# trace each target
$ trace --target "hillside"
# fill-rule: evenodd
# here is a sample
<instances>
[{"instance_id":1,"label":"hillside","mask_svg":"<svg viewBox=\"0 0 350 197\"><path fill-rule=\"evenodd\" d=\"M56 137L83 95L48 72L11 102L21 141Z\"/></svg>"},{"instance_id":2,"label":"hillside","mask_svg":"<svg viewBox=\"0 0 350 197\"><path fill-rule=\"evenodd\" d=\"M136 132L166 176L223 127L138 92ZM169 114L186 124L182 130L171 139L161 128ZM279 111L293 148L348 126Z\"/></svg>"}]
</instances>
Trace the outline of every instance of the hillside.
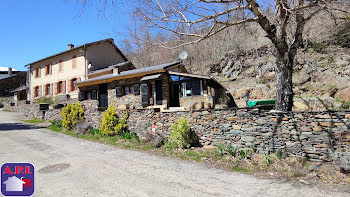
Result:
<instances>
[{"instance_id":1,"label":"hillside","mask_svg":"<svg viewBox=\"0 0 350 197\"><path fill-rule=\"evenodd\" d=\"M350 49L342 48L338 46L329 46L321 51L317 48L310 47L299 51L294 69L293 79L295 98L295 110L315 110L336 109L349 108L350 98ZM244 102L241 98L246 90L251 90L251 100L268 99L275 99L275 59L273 55L274 51L272 47L263 47L243 52L231 51L219 62L211 65L207 73L212 75L226 87L234 97L239 106L244 106Z\"/></svg>"},{"instance_id":2,"label":"hillside","mask_svg":"<svg viewBox=\"0 0 350 197\"><path fill-rule=\"evenodd\" d=\"M265 35L257 25L252 24L241 29L228 29L224 32L194 45L187 46L173 51L146 44L134 51L126 54L137 67L145 67L153 65L175 61L179 61L178 52L185 49L190 55L183 63L190 72L199 74L212 75L226 87L234 97L238 105L243 107L244 103L241 97L246 90L251 90L251 100L264 99L275 99L275 64L274 49ZM350 21L346 20L341 23L334 23L322 15L316 20L312 21L305 30L305 47L299 50L294 68L294 76L295 110L315 110L338 109L348 109L350 104ZM157 42L156 37L151 41Z\"/></svg>"}]
</instances>

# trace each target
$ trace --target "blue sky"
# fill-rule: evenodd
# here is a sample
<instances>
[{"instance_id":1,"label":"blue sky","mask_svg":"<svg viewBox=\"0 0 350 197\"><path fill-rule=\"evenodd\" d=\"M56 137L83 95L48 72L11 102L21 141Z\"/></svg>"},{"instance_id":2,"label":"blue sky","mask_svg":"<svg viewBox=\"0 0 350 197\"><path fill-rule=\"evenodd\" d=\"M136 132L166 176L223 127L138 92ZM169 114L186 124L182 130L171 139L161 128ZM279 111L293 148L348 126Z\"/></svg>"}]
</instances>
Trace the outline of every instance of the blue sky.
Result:
<instances>
[{"instance_id":1,"label":"blue sky","mask_svg":"<svg viewBox=\"0 0 350 197\"><path fill-rule=\"evenodd\" d=\"M25 70L25 65L34 61L62 51L66 50L69 43L76 45L80 45L86 43L107 38L114 38L117 45L119 40L125 38L124 35L113 34L112 32L126 33L125 28L128 22L128 16L119 16L117 21L105 17L101 17L97 10L92 8L87 8L83 15L80 14L81 10L74 0L2 0L0 8L0 24L1 28L0 33L0 66L9 66L19 70Z\"/></svg>"}]
</instances>

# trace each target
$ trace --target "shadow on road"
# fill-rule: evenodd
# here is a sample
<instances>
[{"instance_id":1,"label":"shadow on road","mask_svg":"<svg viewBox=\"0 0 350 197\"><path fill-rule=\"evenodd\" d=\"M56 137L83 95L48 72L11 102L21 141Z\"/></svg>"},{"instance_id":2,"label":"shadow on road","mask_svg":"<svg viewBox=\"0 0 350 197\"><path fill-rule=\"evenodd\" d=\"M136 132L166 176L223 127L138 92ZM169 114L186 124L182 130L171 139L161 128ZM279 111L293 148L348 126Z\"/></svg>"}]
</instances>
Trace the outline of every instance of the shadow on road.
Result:
<instances>
[{"instance_id":1,"label":"shadow on road","mask_svg":"<svg viewBox=\"0 0 350 197\"><path fill-rule=\"evenodd\" d=\"M21 123L0 123L0 131L4 131L17 130L27 130L34 129L38 129L41 128L36 126L30 125L29 125Z\"/></svg>"}]
</instances>

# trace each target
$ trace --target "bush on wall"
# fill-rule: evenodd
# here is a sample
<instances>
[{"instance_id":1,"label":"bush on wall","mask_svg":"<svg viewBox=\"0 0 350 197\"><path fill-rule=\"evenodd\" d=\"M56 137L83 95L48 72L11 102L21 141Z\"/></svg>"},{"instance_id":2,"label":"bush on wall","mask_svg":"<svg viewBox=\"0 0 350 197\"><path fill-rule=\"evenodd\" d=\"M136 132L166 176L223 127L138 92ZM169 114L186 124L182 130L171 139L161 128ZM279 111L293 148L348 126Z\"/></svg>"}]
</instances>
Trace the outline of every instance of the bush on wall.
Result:
<instances>
[{"instance_id":1,"label":"bush on wall","mask_svg":"<svg viewBox=\"0 0 350 197\"><path fill-rule=\"evenodd\" d=\"M109 106L107 110L103 115L103 117L100 129L102 134L105 135L111 136L116 134L115 129L118 123L118 116L115 110L114 106Z\"/></svg>"},{"instance_id":2,"label":"bush on wall","mask_svg":"<svg viewBox=\"0 0 350 197\"><path fill-rule=\"evenodd\" d=\"M127 129L127 121L126 123L128 116L128 111L126 111L126 114L122 117L124 118L120 119L114 129L116 130L114 131L118 134L129 131Z\"/></svg>"},{"instance_id":3,"label":"bush on wall","mask_svg":"<svg viewBox=\"0 0 350 197\"><path fill-rule=\"evenodd\" d=\"M191 130L187 120L185 119L187 118L180 118L178 121L173 124L171 134L168 140L169 145L173 147L180 148L188 148L196 143L196 139L194 134Z\"/></svg>"},{"instance_id":4,"label":"bush on wall","mask_svg":"<svg viewBox=\"0 0 350 197\"><path fill-rule=\"evenodd\" d=\"M63 108L61 112L62 120L62 124L64 128L70 130L74 128L78 121L83 120L84 118L84 110L82 106L81 107L80 102L76 102L75 104L69 104L65 107Z\"/></svg>"}]
</instances>

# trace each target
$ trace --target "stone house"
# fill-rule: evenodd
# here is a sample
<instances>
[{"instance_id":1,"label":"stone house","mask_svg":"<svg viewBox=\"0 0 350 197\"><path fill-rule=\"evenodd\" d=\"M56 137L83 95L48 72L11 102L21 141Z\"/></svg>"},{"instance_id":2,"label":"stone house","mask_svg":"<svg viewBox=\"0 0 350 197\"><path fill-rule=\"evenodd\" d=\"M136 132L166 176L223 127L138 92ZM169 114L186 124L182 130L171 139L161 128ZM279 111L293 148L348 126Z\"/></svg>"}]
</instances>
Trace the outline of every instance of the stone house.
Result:
<instances>
[{"instance_id":1,"label":"stone house","mask_svg":"<svg viewBox=\"0 0 350 197\"><path fill-rule=\"evenodd\" d=\"M109 65L127 62L128 60L115 44L113 39L105 39L75 47L71 44L68 45L68 50L53 55L33 62L27 65L29 69L29 90L28 99L32 101L41 97L55 97L60 102L64 102L70 99L78 100L78 90L74 83L77 82L93 78L99 76L98 74L91 74L98 70L105 69ZM129 65L130 68L135 68L131 65Z\"/></svg>"},{"instance_id":2,"label":"stone house","mask_svg":"<svg viewBox=\"0 0 350 197\"><path fill-rule=\"evenodd\" d=\"M106 109L109 105L113 105L118 109L131 109L154 108L163 111L170 110L185 110L194 109L211 108L218 104L226 104L230 107L236 106L233 99L227 92L225 88L212 78L207 76L197 75L188 73L184 66L179 62L165 64L143 68L136 69L124 67L129 63L125 63L114 65L104 69L94 71L89 75L95 75L96 77L75 83L79 90L79 100L98 100L98 105L102 110Z\"/></svg>"},{"instance_id":3,"label":"stone house","mask_svg":"<svg viewBox=\"0 0 350 197\"><path fill-rule=\"evenodd\" d=\"M13 96L13 90L20 87L21 86L26 85L27 72L25 71L18 71L9 67L0 67L0 97L8 97Z\"/></svg>"}]
</instances>

